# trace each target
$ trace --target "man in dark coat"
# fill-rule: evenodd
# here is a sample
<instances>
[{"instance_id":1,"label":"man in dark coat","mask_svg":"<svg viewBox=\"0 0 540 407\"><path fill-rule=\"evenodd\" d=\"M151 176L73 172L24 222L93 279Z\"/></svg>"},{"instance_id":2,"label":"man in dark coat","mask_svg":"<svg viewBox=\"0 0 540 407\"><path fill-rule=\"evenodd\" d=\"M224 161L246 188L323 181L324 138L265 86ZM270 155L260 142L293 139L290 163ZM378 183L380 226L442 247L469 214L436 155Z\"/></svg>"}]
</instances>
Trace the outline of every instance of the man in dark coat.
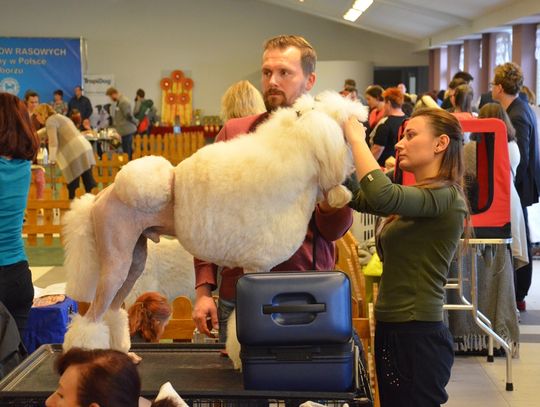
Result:
<instances>
[{"instance_id":1,"label":"man in dark coat","mask_svg":"<svg viewBox=\"0 0 540 407\"><path fill-rule=\"evenodd\" d=\"M516 131L516 137L521 156L515 177L515 186L520 198L525 220L529 260L529 264L516 271L516 298L518 309L522 311L526 310L525 298L531 285L532 271L532 265L531 246L528 223L527 207L539 201L540 187L540 155L537 122L536 116L526 101L519 97L519 92L523 84L523 74L521 68L514 63L506 63L496 67L492 87L492 98L501 104L506 111Z\"/></svg>"},{"instance_id":2,"label":"man in dark coat","mask_svg":"<svg viewBox=\"0 0 540 407\"><path fill-rule=\"evenodd\" d=\"M69 101L68 106L68 111L67 116L70 117L74 109L78 110L81 115L81 123L86 119L90 118L93 110L92 105L89 99L82 94L82 87L78 86L74 88L75 96Z\"/></svg>"}]
</instances>

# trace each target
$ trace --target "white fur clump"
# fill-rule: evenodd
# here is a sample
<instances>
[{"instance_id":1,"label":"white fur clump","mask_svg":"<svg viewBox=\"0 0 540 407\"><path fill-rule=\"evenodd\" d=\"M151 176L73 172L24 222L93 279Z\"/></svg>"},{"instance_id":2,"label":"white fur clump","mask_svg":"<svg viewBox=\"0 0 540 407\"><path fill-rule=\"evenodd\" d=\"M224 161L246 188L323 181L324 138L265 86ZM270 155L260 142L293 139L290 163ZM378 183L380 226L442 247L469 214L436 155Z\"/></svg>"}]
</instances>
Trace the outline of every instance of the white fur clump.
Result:
<instances>
[{"instance_id":1,"label":"white fur clump","mask_svg":"<svg viewBox=\"0 0 540 407\"><path fill-rule=\"evenodd\" d=\"M131 346L131 342L129 332L129 321L127 312L123 308L118 310L108 310L104 316L104 322L109 327L110 339L110 348L126 353L128 352Z\"/></svg>"},{"instance_id":2,"label":"white fur clump","mask_svg":"<svg viewBox=\"0 0 540 407\"><path fill-rule=\"evenodd\" d=\"M179 296L185 296L194 302L195 298L195 276L193 260L193 256L186 251L176 239L161 238L159 244L148 240L148 254L144 270L142 274L137 280L134 286L125 300L126 307L129 308L136 300L142 294L149 291L156 291L163 295L171 302Z\"/></svg>"},{"instance_id":3,"label":"white fur clump","mask_svg":"<svg viewBox=\"0 0 540 407\"><path fill-rule=\"evenodd\" d=\"M234 369L238 370L242 370L242 364L240 356L241 346L239 342L237 337L236 324L236 318L235 311L234 309L228 320L227 325L227 336L226 345L225 345L227 353L233 364Z\"/></svg>"},{"instance_id":4,"label":"white fur clump","mask_svg":"<svg viewBox=\"0 0 540 407\"><path fill-rule=\"evenodd\" d=\"M182 245L196 257L228 267L241 267L253 271L265 271L289 258L302 243L319 193L331 191L331 201L338 206L344 206L351 198L340 186L352 169L352 156L344 137L341 125L351 114L361 118L365 118L365 108L360 104L346 99L335 93L325 93L316 99L308 95L301 96L293 107L278 110L253 133L227 142L207 146L179 164L175 169L174 190L175 232Z\"/></svg>"},{"instance_id":5,"label":"white fur clump","mask_svg":"<svg viewBox=\"0 0 540 407\"><path fill-rule=\"evenodd\" d=\"M91 194L87 194L75 199L71 202L70 210L62 217L63 227L64 252L65 254L64 262L64 266L67 271L67 275L66 294L70 297L77 301L90 302L94 297L98 280L99 264L96 248L96 243L92 219L92 208L94 204L95 196Z\"/></svg>"},{"instance_id":6,"label":"white fur clump","mask_svg":"<svg viewBox=\"0 0 540 407\"><path fill-rule=\"evenodd\" d=\"M149 156L131 161L120 170L115 179L115 192L121 201L144 212L156 212L160 210L170 201L172 194L172 187L173 167L169 161L162 157L156 156Z\"/></svg>"},{"instance_id":7,"label":"white fur clump","mask_svg":"<svg viewBox=\"0 0 540 407\"><path fill-rule=\"evenodd\" d=\"M72 317L71 322L65 335L63 345L63 350L66 351L74 347L89 349L107 349L110 347L109 328L103 321L93 322L86 318L77 314Z\"/></svg>"},{"instance_id":8,"label":"white fur clump","mask_svg":"<svg viewBox=\"0 0 540 407\"><path fill-rule=\"evenodd\" d=\"M327 198L329 205L335 208L341 208L347 205L352 199L352 192L343 185L339 185L333 188L328 191Z\"/></svg>"}]
</instances>

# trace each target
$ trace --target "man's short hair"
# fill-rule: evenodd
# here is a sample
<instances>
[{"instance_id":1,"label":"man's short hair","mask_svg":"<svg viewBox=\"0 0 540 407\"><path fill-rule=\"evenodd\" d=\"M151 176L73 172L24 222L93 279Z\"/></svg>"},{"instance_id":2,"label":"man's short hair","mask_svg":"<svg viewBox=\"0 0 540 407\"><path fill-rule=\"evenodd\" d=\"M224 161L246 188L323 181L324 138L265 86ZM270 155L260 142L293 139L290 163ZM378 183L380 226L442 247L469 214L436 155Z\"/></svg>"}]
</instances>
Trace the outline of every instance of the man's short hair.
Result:
<instances>
[{"instance_id":1,"label":"man's short hair","mask_svg":"<svg viewBox=\"0 0 540 407\"><path fill-rule=\"evenodd\" d=\"M28 101L30 97L39 97L38 93L32 90L29 90L25 92L24 99L26 103Z\"/></svg>"},{"instance_id":2,"label":"man's short hair","mask_svg":"<svg viewBox=\"0 0 540 407\"><path fill-rule=\"evenodd\" d=\"M455 75L454 73L453 79L462 79L468 84L474 80L474 78L469 72L463 71L458 71Z\"/></svg>"},{"instance_id":3,"label":"man's short hair","mask_svg":"<svg viewBox=\"0 0 540 407\"><path fill-rule=\"evenodd\" d=\"M62 90L60 89L56 90L52 93L55 95L58 95L62 97L63 97L63 93L64 94Z\"/></svg>"},{"instance_id":4,"label":"man's short hair","mask_svg":"<svg viewBox=\"0 0 540 407\"><path fill-rule=\"evenodd\" d=\"M114 95L112 94L117 94L118 92L116 88L114 87L109 87L106 91L106 95L109 96Z\"/></svg>"},{"instance_id":5,"label":"man's short hair","mask_svg":"<svg viewBox=\"0 0 540 407\"><path fill-rule=\"evenodd\" d=\"M145 91L142 89L138 89L136 92L136 96L140 96L138 97L144 98L145 96Z\"/></svg>"},{"instance_id":6,"label":"man's short hair","mask_svg":"<svg viewBox=\"0 0 540 407\"><path fill-rule=\"evenodd\" d=\"M523 85L523 73L519 65L512 62L509 62L496 66L494 72L494 81L493 81L495 85L501 85L505 93L511 95L517 95Z\"/></svg>"},{"instance_id":7,"label":"man's short hair","mask_svg":"<svg viewBox=\"0 0 540 407\"><path fill-rule=\"evenodd\" d=\"M301 53L301 64L305 77L315 72L317 56L315 51L309 42L301 36L291 35L281 35L267 40L264 45L264 51L272 49L276 49L284 50L290 47L295 47L299 49Z\"/></svg>"}]
</instances>

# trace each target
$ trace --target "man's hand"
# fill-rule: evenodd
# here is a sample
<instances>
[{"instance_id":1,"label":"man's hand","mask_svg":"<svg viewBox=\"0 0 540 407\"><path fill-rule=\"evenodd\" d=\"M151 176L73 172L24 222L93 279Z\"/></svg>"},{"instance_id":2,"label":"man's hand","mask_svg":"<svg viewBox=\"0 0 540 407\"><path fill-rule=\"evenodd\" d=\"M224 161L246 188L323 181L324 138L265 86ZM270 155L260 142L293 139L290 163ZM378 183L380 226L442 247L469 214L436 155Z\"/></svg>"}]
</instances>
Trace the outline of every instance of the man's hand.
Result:
<instances>
[{"instance_id":1,"label":"man's hand","mask_svg":"<svg viewBox=\"0 0 540 407\"><path fill-rule=\"evenodd\" d=\"M210 288L206 285L197 288L197 296L194 307L192 317L198 330L208 336L213 337L209 329L207 322L207 318L210 317L211 325L215 330L219 329L217 309L214 299L212 298Z\"/></svg>"}]
</instances>

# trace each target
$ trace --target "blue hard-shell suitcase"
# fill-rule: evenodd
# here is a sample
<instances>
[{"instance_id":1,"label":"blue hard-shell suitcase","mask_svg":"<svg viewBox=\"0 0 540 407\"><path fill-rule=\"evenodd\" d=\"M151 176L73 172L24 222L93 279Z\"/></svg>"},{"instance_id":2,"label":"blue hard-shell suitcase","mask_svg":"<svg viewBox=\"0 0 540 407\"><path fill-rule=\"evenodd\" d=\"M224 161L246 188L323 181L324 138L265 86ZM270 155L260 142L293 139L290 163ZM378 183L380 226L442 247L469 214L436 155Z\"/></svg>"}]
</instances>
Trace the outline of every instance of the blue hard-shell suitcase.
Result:
<instances>
[{"instance_id":1,"label":"blue hard-shell suitcase","mask_svg":"<svg viewBox=\"0 0 540 407\"><path fill-rule=\"evenodd\" d=\"M237 335L242 346L241 355L245 388L255 390L328 391L349 391L353 385L355 366L355 345L352 338L351 299L349 278L341 272L274 272L259 274L247 274L238 280L236 309Z\"/></svg>"}]
</instances>

